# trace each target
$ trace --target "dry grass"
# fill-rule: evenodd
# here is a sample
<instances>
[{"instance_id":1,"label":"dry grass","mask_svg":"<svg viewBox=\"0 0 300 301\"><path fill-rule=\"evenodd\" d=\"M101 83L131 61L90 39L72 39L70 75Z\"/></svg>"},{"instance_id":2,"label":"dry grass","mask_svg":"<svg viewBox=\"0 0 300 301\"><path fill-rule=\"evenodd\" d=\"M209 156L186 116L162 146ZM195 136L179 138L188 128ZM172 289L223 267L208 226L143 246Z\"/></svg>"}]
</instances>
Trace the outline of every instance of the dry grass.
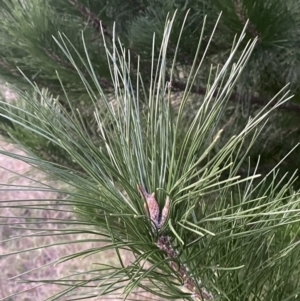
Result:
<instances>
[{"instance_id":1,"label":"dry grass","mask_svg":"<svg viewBox=\"0 0 300 301\"><path fill-rule=\"evenodd\" d=\"M82 259L74 259L58 265L54 264L55 260L63 256L74 253L89 248L94 247L94 243L76 244L77 243L44 248L11 256L0 257L0 266L2 273L0 277L0 299L12 295L14 296L5 299L11 301L18 300L22 301L37 300L43 300L61 290L61 287L54 285L37 285L21 282L20 279L9 279L23 273L30 271L30 273L26 273L26 278L37 279L57 279L68 275L74 271L81 271L90 267L96 262L98 263L103 261L112 263L116 261L115 255L112 251L95 256ZM75 241L83 238L78 235L48 236L41 236L19 237L33 232L25 228L25 225L18 225L15 223L21 223L29 220L34 217L42 218L46 221L41 227L52 230L58 229L65 226L62 225L46 224L47 219L57 218L67 220L74 218L70 212L57 211L53 210L29 210L25 208L9 208L5 206L7 200L42 199L54 199L62 197L54 193L38 191L14 191L1 191L0 198L1 205L0 212L0 255L8 254L12 252L65 241ZM38 177L42 176L40 172L36 172L27 164L19 160L0 155L0 184L30 185L32 181L23 177L14 175L11 171L22 175L30 171ZM0 148L15 153L21 154L23 153L12 145L2 141L0 136ZM1 93L6 100L14 99L15 95L4 86L0 84L0 88ZM20 291L24 291L19 295L13 295ZM40 267L45 265L45 267L38 269ZM34 202L30 204L38 203Z\"/></svg>"},{"instance_id":2,"label":"dry grass","mask_svg":"<svg viewBox=\"0 0 300 301\"><path fill-rule=\"evenodd\" d=\"M63 256L74 253L87 248L96 246L92 243L87 243L83 244L70 244L50 247L1 258L0 263L2 274L0 285L0 297L6 297L19 291L27 290L33 287L33 284L23 283L16 279L8 281L7 279L39 267L44 265L48 265L41 269L34 270L26 275L28 278L41 279L56 279L67 275L73 271L79 271L92 266L93 262L102 262L105 255L105 262L115 262L115 256L113 252L107 252L106 254L90 257L80 260L72 260L55 266L52 262ZM32 248L43 245L47 245L63 241L75 241L83 237L77 235L49 236L35 236L12 239L14 237L23 236L32 232L23 225L17 225L16 223L25 222L35 217L43 218L46 222L40 227L53 230L65 226L61 225L47 224L46 221L50 218L55 218L67 220L74 218L71 213L53 210L29 210L25 208L7 208L0 208L1 222L0 241L7 240L0 244L0 254L5 254L16 251ZM6 200L39 199L54 199L58 197L56 194L48 192L32 191L2 191L0 197L2 207ZM41 300L52 295L55 292L59 291L59 287L54 285L43 285L17 296L12 297L7 300ZM21 161L10 158L4 156L0 156L0 166L21 174L28 172L31 167ZM18 185L31 185L31 180L17 176L7 171L2 169L0 176L0 182ZM2 142L1 147L9 151L20 152L11 145L6 145Z\"/></svg>"}]
</instances>

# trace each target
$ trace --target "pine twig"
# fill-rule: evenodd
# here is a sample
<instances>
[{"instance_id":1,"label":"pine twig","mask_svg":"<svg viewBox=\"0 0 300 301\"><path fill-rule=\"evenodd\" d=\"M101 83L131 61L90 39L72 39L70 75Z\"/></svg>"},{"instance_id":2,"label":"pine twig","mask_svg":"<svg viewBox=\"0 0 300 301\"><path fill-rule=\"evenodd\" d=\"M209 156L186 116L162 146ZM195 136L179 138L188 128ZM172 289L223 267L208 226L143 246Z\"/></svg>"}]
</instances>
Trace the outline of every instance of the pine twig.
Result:
<instances>
[{"instance_id":1,"label":"pine twig","mask_svg":"<svg viewBox=\"0 0 300 301\"><path fill-rule=\"evenodd\" d=\"M173 248L169 237L161 234L158 238L157 245L161 250L165 252L170 259L169 264L173 271L178 274L183 283L184 287L188 289L188 290L192 292L192 297L195 299L205 300L209 300L213 299L213 295L209 292L203 287L199 289L197 288L196 283L192 276L189 273L188 269L185 265L178 263L177 256L178 252Z\"/></svg>"},{"instance_id":2,"label":"pine twig","mask_svg":"<svg viewBox=\"0 0 300 301\"><path fill-rule=\"evenodd\" d=\"M90 9L83 5L78 2L78 0L68 0L70 4L72 4L83 16L87 17L89 21L92 25L97 31L101 32L101 28L102 28L104 35L111 39L113 38L111 34L108 31L107 26L103 24L96 14L93 13Z\"/></svg>"},{"instance_id":3,"label":"pine twig","mask_svg":"<svg viewBox=\"0 0 300 301\"><path fill-rule=\"evenodd\" d=\"M252 34L253 38L258 37L259 37L259 34L254 25L245 15L242 8L241 1L239 0L235 1L233 1L233 4L235 8L236 12L237 15L239 19L243 25L244 26L247 22L248 20L248 26L247 26L248 31Z\"/></svg>"},{"instance_id":4,"label":"pine twig","mask_svg":"<svg viewBox=\"0 0 300 301\"><path fill-rule=\"evenodd\" d=\"M203 287L199 288L192 276L190 275L187 267L179 262L177 257L178 251L174 249L171 242L169 237L161 233L158 237L157 243L156 244L160 250L164 251L164 252L170 260L169 259L169 264L172 269L174 273L178 275L182 281L184 286L191 292L194 299L207 300L211 300L214 296ZM170 200L168 196L161 214L160 213L158 204L155 198L155 193L149 194L142 185L138 185L137 187L141 195L146 201L145 210L151 221L156 228L156 229L152 227L153 231L161 228L166 220L168 213Z\"/></svg>"},{"instance_id":5,"label":"pine twig","mask_svg":"<svg viewBox=\"0 0 300 301\"><path fill-rule=\"evenodd\" d=\"M44 50L48 57L52 59L52 60L56 62L61 66L63 66L67 68L68 70L69 68L73 69L73 65L68 61L64 60L58 55L54 52L45 48L44 49Z\"/></svg>"},{"instance_id":6,"label":"pine twig","mask_svg":"<svg viewBox=\"0 0 300 301\"><path fill-rule=\"evenodd\" d=\"M49 51L46 49L44 49L45 52L51 59L67 69L69 69L76 70L73 65L69 62L62 59L61 58L61 57L54 52ZM105 78L103 77L97 76L97 79L100 85L103 87L112 89L113 87L112 83ZM87 76L88 76L88 72L87 71L83 71L83 74Z\"/></svg>"},{"instance_id":7,"label":"pine twig","mask_svg":"<svg viewBox=\"0 0 300 301\"><path fill-rule=\"evenodd\" d=\"M284 103L279 106L278 105L278 109L289 111L291 111L295 113L300 115L300 105L299 105L295 103L288 102L290 103ZM251 103L255 103L261 106L267 105L268 101L261 97L252 96L248 99ZM182 82L176 81L172 81L172 88L173 88L178 91L184 91L186 88L186 84ZM197 94L201 95L205 95L206 93L206 89L202 87L198 87L194 86L191 88L191 92ZM233 92L230 96L229 100L232 101L236 101L240 98L238 94ZM220 90L216 89L214 96L218 95L219 91Z\"/></svg>"}]
</instances>

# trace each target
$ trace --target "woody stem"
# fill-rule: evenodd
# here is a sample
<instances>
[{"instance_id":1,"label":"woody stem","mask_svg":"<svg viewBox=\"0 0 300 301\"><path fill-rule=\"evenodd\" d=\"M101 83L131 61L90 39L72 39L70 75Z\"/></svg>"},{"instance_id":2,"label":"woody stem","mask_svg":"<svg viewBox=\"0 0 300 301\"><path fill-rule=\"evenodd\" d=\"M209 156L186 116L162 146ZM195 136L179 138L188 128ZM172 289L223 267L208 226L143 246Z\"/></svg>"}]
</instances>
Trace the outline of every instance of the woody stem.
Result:
<instances>
[{"instance_id":1,"label":"woody stem","mask_svg":"<svg viewBox=\"0 0 300 301\"><path fill-rule=\"evenodd\" d=\"M168 236L160 235L157 242L157 247L158 245L159 249L163 250L171 260L169 262L170 267L171 267L175 274L179 275L180 279L182 280L183 284L188 290L192 292L193 296L201 300L211 300L213 297L211 293L207 291L204 287L200 288L198 288L198 286L195 281L191 276L188 271L187 267L186 267L182 264L178 263L177 258L177 251L175 250L174 249Z\"/></svg>"}]
</instances>

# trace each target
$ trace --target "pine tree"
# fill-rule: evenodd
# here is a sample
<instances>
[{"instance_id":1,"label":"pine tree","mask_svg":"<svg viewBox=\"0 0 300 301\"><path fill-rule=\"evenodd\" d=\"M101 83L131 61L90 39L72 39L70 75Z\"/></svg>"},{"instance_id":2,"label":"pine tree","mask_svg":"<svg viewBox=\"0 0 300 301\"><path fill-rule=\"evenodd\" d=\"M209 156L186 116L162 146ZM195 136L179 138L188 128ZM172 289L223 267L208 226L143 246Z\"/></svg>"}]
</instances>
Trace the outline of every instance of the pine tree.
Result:
<instances>
[{"instance_id":1,"label":"pine tree","mask_svg":"<svg viewBox=\"0 0 300 301\"><path fill-rule=\"evenodd\" d=\"M243 46L251 39L258 37L258 41L246 67L235 86L224 116L224 124L229 120L230 135L238 131L246 124L248 117L256 114L284 86L288 83L294 97L290 102L282 104L270 117L270 125L263 130L256 147L251 150L251 157L261 161L260 172L266 176L282 159L281 173L292 172L300 165L299 157L296 152L286 155L299 142L299 130L298 121L300 112L299 95L299 47L300 6L298 0L278 0L256 1L249 0L187 1L177 0L158 1L84 0L52 1L34 0L27 1L17 0L2 0L0 4L0 19L1 29L0 47L1 77L6 81L17 84L21 88L30 88L19 69L31 80L39 86L47 89L47 93L67 107L68 102L61 87L61 80L68 93L70 101L82 112L82 117L94 142L98 143L91 103L85 88L72 64L66 58L62 48L56 42L61 31L75 47L69 51L74 54L76 49L82 57L85 51L81 41L81 32L83 31L90 59L102 89L113 94L114 87L110 81L110 71L106 61L105 47L112 49L114 40L121 39L123 47L131 53L130 73L133 79L138 70L148 88L151 81L151 65L152 51L157 58L167 15L172 16L176 10L177 17L171 33L167 57L171 57L176 53L176 66L173 66L173 75L168 71L166 75L166 82L172 77L172 92L181 95L186 88L187 77L192 66L199 36L202 35L202 44L199 51L198 61L206 53L206 60L201 63L202 71L195 80L190 90L196 95L189 114L193 115L194 111L207 91L206 81L211 65L224 64L231 51L233 40L249 19ZM27 138L29 133L23 128L12 126L7 119L1 118L1 131L4 136L12 132L32 149L47 158L51 156L59 163L68 166L72 165L67 154L62 152L45 139L32 140ZM188 10L187 22L178 46L177 39ZM80 71L87 75L83 63L74 55L75 62ZM221 10L222 16L211 42L210 37ZM152 47L152 38L155 31L156 46ZM167 59L167 67L171 70L172 60ZM106 39L105 45L101 39L102 29ZM206 24L202 32L204 19ZM247 170L246 165L240 170ZM210 48L206 47L210 40Z\"/></svg>"},{"instance_id":2,"label":"pine tree","mask_svg":"<svg viewBox=\"0 0 300 301\"><path fill-rule=\"evenodd\" d=\"M246 71L257 40L248 41L244 30L236 37L225 60L220 64L209 68L205 57L211 58L210 46L214 46L213 38L207 36L204 24L199 28L200 38L195 44L195 55L186 71L177 61L181 53L180 45L187 42L189 26L196 25L196 19L182 18L181 11L166 18L165 26L156 39L152 39L153 51L145 52L145 59L124 49L122 39L117 39L118 24L107 37L107 25L100 28L103 50L108 63L101 68L109 70L110 78L103 83L98 74L88 47L91 36L82 34L80 50L64 33L53 40L64 55L63 61L68 62L82 81L76 92L59 72L58 79L64 92L61 103L27 77L27 83L34 91L34 95L24 92L22 88L12 87L17 94L17 104L1 102L2 116L16 131L8 131L28 154L23 156L4 151L0 153L17 158L36 166L64 184L63 189L53 185L37 183L35 187L20 187L26 189L55 191L68 195L58 202L77 214L77 220L54 219L46 221L54 225L63 224L67 226L55 232L37 226L46 220L31 219L22 223L31 236L69 233L96 234L95 241L107 244L61 258L59 262L99 253L107 249L114 249L119 260L118 266L99 262L94 269L83 272L74 272L73 278L29 280L62 285L62 291L49 300L79 300L123 293L120 298L132 298L138 288L164 299L207 300L297 300L300 292L299 224L300 202L299 192L293 188L295 175L280 177L276 168L261 178L257 172L258 163L248 160L248 170L241 176L241 170L269 117L291 98L286 88L281 89L274 98L243 125L239 124L236 135L225 135L228 125L223 123L234 87L242 73ZM15 136L22 128L34 138L43 140L70 158L70 164L58 164L56 159L48 158L40 151L33 150L27 139ZM82 108L73 97L81 88L94 118L88 124L95 123L93 132L87 125ZM53 200L52 208L41 199L38 207L24 200L24 205L7 202L1 206L12 207L24 206L30 210L58 208L57 200ZM178 108L174 109L174 90L177 76L182 76L185 85L183 93L179 94ZM205 93L198 103L194 101L199 96L193 88L206 81ZM125 264L121 255L121 250L129 250L135 256L131 263ZM59 244L84 243L90 238L84 238L75 242L65 241ZM206 52L201 49L202 38L208 42ZM173 27L180 31L174 44ZM26 250L20 250L1 257L14 256ZM178 29L178 19L185 20ZM124 9L120 1L118 9ZM29 5L20 1L20 5ZM105 84L110 83L111 89Z\"/></svg>"}]
</instances>

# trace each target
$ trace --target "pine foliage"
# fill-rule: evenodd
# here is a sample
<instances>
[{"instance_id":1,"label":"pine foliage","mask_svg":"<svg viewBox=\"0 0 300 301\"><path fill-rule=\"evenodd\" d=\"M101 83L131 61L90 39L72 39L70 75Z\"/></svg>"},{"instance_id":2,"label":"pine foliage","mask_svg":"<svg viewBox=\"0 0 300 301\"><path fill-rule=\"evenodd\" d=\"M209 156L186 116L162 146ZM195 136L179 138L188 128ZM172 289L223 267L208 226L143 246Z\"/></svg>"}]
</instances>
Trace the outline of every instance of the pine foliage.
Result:
<instances>
[{"instance_id":1,"label":"pine foliage","mask_svg":"<svg viewBox=\"0 0 300 301\"><path fill-rule=\"evenodd\" d=\"M294 95L293 102L285 103L269 117L273 121L264 130L257 148L252 149L251 156L257 160L260 154L261 165L260 172L266 174L285 157L289 150L295 146L299 140L300 132L298 122L300 112L299 95L299 46L300 6L298 0L271 0L254 2L249 0L192 1L172 0L162 1L80 0L57 1L31 0L1 0L0 5L0 63L1 67L0 76L8 82L17 84L21 88L31 89L19 69L32 81L45 88L67 108L69 102L65 99L61 81L68 92L69 98L82 113L82 117L95 143L97 138L90 99L78 75L78 70L84 74L91 85L96 88L87 75L85 67L75 54L75 49L83 57L85 52L81 40L81 33L83 31L91 62L99 83L104 90L113 94L114 87L110 80L110 71L106 63L106 46L112 51L114 41L121 39L123 47L131 53L130 74L133 80L133 86L136 90L137 70L141 73L146 88L151 83L152 51L157 58L163 38L163 31L167 15L172 16L176 10L177 18L172 27L168 48L166 82L172 77L172 92L181 94L186 88L188 75L192 67L199 36L202 35L202 45L199 51L199 60L205 51L206 60L202 62L201 69L190 90L197 96L188 115L193 115L201 99L207 93L206 80L212 65L224 64L231 51L235 35L240 32L249 19L245 39L242 43L244 47L248 40L258 37L258 41L246 67L230 97L230 102L226 114L235 121L230 125L231 129L244 127L248 117L257 113L284 85L289 84ZM58 163L70 166L67 156L59 152L54 146L45 144L46 140L38 140L42 154L56 158ZM63 51L55 41L59 36L59 32L66 35L74 47L69 50L76 62L68 61ZM295 167L300 166L299 157L293 152L282 166L282 174L288 171L293 172ZM3 135L15 130L5 118L1 118L0 128ZM32 151L38 151L27 139L28 133L18 127L19 137L24 137ZM189 16L182 34L181 42L177 46L177 39L188 10ZM222 16L212 41L210 37L221 10ZM171 57L176 53L176 65L172 67ZM152 48L152 38L155 31L156 46ZM201 31L204 18L206 23L205 29ZM101 40L102 33L106 38L106 44ZM140 63L144 68L138 68ZM229 120L225 118L224 125ZM74 69L73 62L78 69ZM206 48L209 42L211 47Z\"/></svg>"},{"instance_id":2,"label":"pine foliage","mask_svg":"<svg viewBox=\"0 0 300 301\"><path fill-rule=\"evenodd\" d=\"M300 205L299 193L293 187L296 178L292 175L279 176L278 171L273 169L261 178L257 171L258 163L248 160L248 167L256 166L253 171L249 168L244 176L239 173L259 135L267 125L267 120L280 105L284 105L291 98L286 88L281 89L273 99L237 130L235 136L222 122L234 87L250 59L250 54L255 48L256 39L248 41L245 31L236 37L228 52L228 59L214 67L207 69L205 53L210 58L210 46L203 52L202 39L212 41L202 24L189 70L177 111L173 107L173 85L176 81L180 51L179 45L188 38L184 29L197 23L185 18L174 45L172 28L178 26L177 19L182 17L180 11L166 19L162 37L153 38L150 64L127 51L117 36L118 24L111 33L113 40L106 35L106 27L100 28L102 43L107 61L104 69L109 70L111 91L100 80L90 56L90 36L82 33L80 51L67 35L61 34L53 40L64 55L64 60L71 64L81 81L79 89L84 89L92 108L98 142L94 143L81 111L73 102L73 91L58 74L65 103L61 103L27 77L27 83L35 92L35 97L19 88L13 88L22 104L1 102L2 110L1 116L13 124L15 130L20 127L53 145L63 153L68 155L74 167L64 166L23 144L28 155L22 156L3 151L0 153L23 160L65 183L64 190L50 185L31 187L67 194L67 198L60 201L78 214L78 219L67 221L58 219L46 221L55 224L64 223L67 227L60 233L95 233L97 242L107 244L64 257L60 261L87 256L113 248L119 259L119 265L99 264L85 272L86 279L81 281L82 272L75 273L66 279L44 279L39 282L62 284L62 292L55 295L49 300L76 300L118 294L122 289L122 298L130 298L138 288L165 299L253 301L298 300L300 291L299 223ZM192 88L206 76L206 92L192 115L187 113L198 95ZM24 226L35 235L54 235L53 231L34 226L42 221L38 220L25 221ZM134 260L126 266L120 254L121 250L130 250L134 255ZM41 199L39 207L26 205L30 210L50 208ZM87 242L88 238L73 242L65 241L64 244ZM23 250L1 256L17 256ZM156 215L159 207L165 219ZM126 9L120 0L118 9ZM150 68L145 80L143 72ZM9 207L20 206L11 201ZM21 144L23 140L18 137L17 142Z\"/></svg>"}]
</instances>

